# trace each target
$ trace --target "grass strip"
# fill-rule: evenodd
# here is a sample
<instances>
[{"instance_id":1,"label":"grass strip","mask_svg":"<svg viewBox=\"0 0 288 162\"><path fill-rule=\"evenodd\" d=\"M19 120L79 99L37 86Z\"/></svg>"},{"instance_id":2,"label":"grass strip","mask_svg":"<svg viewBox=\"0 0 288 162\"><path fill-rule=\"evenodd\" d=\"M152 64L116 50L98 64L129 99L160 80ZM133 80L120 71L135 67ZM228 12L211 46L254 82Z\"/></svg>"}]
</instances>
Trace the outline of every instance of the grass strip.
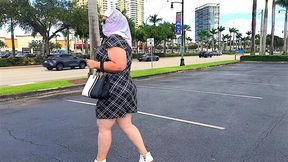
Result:
<instances>
[{"instance_id":1,"label":"grass strip","mask_svg":"<svg viewBox=\"0 0 288 162\"><path fill-rule=\"evenodd\" d=\"M17 94L21 93L30 92L47 89L53 89L67 87L72 86L74 81L81 80L85 80L88 78L78 78L80 79L63 80L46 82L31 84L16 86L0 87L0 96L6 95ZM184 66L180 66L161 68L144 70L134 71L131 72L131 76L134 78L135 77L140 77L153 75L166 73L179 71L186 70L187 70L210 67L215 66L222 65L239 62L240 61L231 60L227 61L224 61L207 63L199 64L195 64Z\"/></svg>"},{"instance_id":2,"label":"grass strip","mask_svg":"<svg viewBox=\"0 0 288 162\"><path fill-rule=\"evenodd\" d=\"M0 95L18 94L20 93L29 92L37 91L38 90L60 88L71 86L73 84L70 81L66 80L58 80L60 81L55 81L39 83L31 84L16 86L0 87Z\"/></svg>"},{"instance_id":3,"label":"grass strip","mask_svg":"<svg viewBox=\"0 0 288 162\"><path fill-rule=\"evenodd\" d=\"M240 61L233 60L229 60L227 61L223 61L207 63L199 64L194 64L185 66L181 66L169 67L164 68L150 69L146 70L132 71L131 74L132 77L140 77L153 75L166 73L180 71L184 70L188 70L202 68L210 67L215 66L222 65L239 62Z\"/></svg>"}]
</instances>

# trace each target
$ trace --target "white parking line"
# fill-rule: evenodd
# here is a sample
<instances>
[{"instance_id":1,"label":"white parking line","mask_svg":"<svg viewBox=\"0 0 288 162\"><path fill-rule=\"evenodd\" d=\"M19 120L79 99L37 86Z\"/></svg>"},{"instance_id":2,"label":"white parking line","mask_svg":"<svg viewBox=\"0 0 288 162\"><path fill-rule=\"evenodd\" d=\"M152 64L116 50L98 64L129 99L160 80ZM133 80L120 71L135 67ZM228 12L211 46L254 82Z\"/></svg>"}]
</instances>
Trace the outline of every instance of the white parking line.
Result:
<instances>
[{"instance_id":1,"label":"white parking line","mask_svg":"<svg viewBox=\"0 0 288 162\"><path fill-rule=\"evenodd\" d=\"M143 115L150 116L154 117L159 118L175 121L189 124L205 127L210 128L221 130L225 130L225 128L223 127L218 126L214 125L207 124L203 123L197 122L176 118L165 116L149 113L138 111L138 113ZM85 102L81 101L73 100L67 100L65 101L76 103L90 105L96 106L96 104L94 103Z\"/></svg>"},{"instance_id":2,"label":"white parking line","mask_svg":"<svg viewBox=\"0 0 288 162\"><path fill-rule=\"evenodd\" d=\"M191 92L202 93L206 94L219 95L227 96L238 97L244 98L257 99L261 100L264 98L255 96L243 95L233 94L223 93L213 92L203 91L188 89L172 88L165 87L165 88L160 87L146 86L138 86L136 87L145 88L155 89L166 90L171 90L180 91Z\"/></svg>"}]
</instances>

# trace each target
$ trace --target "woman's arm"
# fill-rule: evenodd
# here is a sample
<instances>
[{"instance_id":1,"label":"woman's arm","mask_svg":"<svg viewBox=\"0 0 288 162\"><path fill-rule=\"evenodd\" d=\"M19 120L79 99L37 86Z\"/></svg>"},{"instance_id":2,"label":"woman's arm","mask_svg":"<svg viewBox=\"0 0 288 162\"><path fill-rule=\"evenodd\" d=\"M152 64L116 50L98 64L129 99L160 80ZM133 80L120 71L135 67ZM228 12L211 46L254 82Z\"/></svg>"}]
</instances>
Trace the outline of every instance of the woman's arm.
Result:
<instances>
[{"instance_id":1,"label":"woman's arm","mask_svg":"<svg viewBox=\"0 0 288 162\"><path fill-rule=\"evenodd\" d=\"M120 72L124 70L127 66L127 64L126 51L123 49L118 47L115 47L107 49L108 53L108 56L111 61L105 62L104 63L104 70L110 72ZM100 62L92 60L87 60L87 64L89 68L93 68L100 69Z\"/></svg>"}]
</instances>

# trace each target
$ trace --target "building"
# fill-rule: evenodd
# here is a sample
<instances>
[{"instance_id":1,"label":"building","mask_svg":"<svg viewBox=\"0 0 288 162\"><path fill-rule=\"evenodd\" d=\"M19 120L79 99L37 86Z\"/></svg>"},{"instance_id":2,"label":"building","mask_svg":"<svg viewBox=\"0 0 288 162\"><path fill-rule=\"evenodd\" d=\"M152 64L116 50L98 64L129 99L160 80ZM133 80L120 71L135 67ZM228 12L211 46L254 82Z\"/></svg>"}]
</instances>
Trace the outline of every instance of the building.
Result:
<instances>
[{"instance_id":1,"label":"building","mask_svg":"<svg viewBox=\"0 0 288 162\"><path fill-rule=\"evenodd\" d=\"M79 4L79 6L86 5L88 2L88 0L76 0L78 6Z\"/></svg>"},{"instance_id":2,"label":"building","mask_svg":"<svg viewBox=\"0 0 288 162\"><path fill-rule=\"evenodd\" d=\"M196 42L200 41L199 33L202 31L209 31L214 28L214 29L219 27L220 23L220 4L214 3L209 3L195 9L195 38Z\"/></svg>"},{"instance_id":3,"label":"building","mask_svg":"<svg viewBox=\"0 0 288 162\"><path fill-rule=\"evenodd\" d=\"M144 0L98 0L98 4L99 14L102 15L108 9L114 8L118 8L120 11L124 11L125 10L128 17L132 19L135 23L136 28L142 25L143 25L144 19ZM77 0L77 4L80 5L84 5L88 3L88 0Z\"/></svg>"},{"instance_id":4,"label":"building","mask_svg":"<svg viewBox=\"0 0 288 162\"><path fill-rule=\"evenodd\" d=\"M29 35L15 35L14 44L15 42L15 50L17 51L21 51L32 52L34 51L29 48L29 43L42 41L42 36L38 35L34 36L36 37ZM0 37L0 40L4 42L6 46L7 47L3 47L5 48L0 49L0 51L12 51L12 42L11 38ZM56 38L51 39L51 42L56 43L56 42L60 44L62 50L66 50L66 43L68 42L63 39L65 38L58 38L58 40L56 36ZM75 47L76 42L75 39L71 39L70 42L70 50L76 50Z\"/></svg>"}]
</instances>

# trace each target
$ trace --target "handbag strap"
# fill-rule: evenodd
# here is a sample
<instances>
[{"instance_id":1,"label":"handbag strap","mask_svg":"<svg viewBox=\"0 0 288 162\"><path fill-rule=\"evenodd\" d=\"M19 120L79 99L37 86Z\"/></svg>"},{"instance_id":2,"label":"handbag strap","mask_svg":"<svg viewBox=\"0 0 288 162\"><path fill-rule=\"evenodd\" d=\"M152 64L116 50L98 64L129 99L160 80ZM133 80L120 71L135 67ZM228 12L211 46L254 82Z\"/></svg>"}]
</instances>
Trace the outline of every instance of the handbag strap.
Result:
<instances>
[{"instance_id":1,"label":"handbag strap","mask_svg":"<svg viewBox=\"0 0 288 162\"><path fill-rule=\"evenodd\" d=\"M100 72L104 72L104 59L100 61Z\"/></svg>"}]
</instances>

